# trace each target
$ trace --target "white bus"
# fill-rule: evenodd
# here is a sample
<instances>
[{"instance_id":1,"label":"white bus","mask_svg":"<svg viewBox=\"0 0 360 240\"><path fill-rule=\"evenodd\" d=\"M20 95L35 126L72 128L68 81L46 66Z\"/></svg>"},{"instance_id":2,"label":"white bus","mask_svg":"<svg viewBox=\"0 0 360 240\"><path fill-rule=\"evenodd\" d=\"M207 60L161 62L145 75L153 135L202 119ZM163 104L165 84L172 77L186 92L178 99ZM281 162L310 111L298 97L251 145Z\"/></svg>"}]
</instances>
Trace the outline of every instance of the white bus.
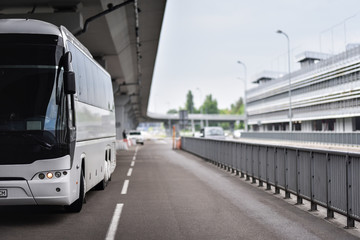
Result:
<instances>
[{"instance_id":1,"label":"white bus","mask_svg":"<svg viewBox=\"0 0 360 240\"><path fill-rule=\"evenodd\" d=\"M66 28L35 20L15 19L0 20L0 205L63 205L68 211L77 212L81 210L86 192L95 187L104 189L116 166L115 141L115 110L111 79L109 75L100 65L96 63L90 53Z\"/></svg>"}]
</instances>

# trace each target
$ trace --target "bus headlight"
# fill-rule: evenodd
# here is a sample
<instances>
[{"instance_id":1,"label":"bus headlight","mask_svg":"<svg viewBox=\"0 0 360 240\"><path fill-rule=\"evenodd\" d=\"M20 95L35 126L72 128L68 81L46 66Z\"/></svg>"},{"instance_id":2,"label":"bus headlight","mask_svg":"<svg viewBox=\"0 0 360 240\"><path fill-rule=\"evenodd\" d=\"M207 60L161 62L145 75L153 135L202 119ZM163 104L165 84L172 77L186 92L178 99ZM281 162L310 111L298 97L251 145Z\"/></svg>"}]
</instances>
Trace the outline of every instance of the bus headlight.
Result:
<instances>
[{"instance_id":1,"label":"bus headlight","mask_svg":"<svg viewBox=\"0 0 360 240\"><path fill-rule=\"evenodd\" d=\"M51 171L51 170L49 171L43 172L39 172L32 178L43 180L47 180L59 179L66 176L68 173L67 171L61 170L57 170Z\"/></svg>"},{"instance_id":2,"label":"bus headlight","mask_svg":"<svg viewBox=\"0 0 360 240\"><path fill-rule=\"evenodd\" d=\"M48 179L52 179L53 177L53 173L50 172L49 171L46 175Z\"/></svg>"}]
</instances>

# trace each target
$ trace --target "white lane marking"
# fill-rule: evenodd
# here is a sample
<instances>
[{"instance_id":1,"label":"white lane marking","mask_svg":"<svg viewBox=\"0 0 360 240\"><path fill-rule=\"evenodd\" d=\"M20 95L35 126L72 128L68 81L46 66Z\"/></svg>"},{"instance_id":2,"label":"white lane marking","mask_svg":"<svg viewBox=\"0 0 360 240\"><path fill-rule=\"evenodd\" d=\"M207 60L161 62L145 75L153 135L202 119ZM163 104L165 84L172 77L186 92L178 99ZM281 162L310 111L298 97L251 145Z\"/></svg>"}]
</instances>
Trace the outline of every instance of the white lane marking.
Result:
<instances>
[{"instance_id":1,"label":"white lane marking","mask_svg":"<svg viewBox=\"0 0 360 240\"><path fill-rule=\"evenodd\" d=\"M131 176L133 169L134 168L130 168L128 171L127 176Z\"/></svg>"},{"instance_id":2,"label":"white lane marking","mask_svg":"<svg viewBox=\"0 0 360 240\"><path fill-rule=\"evenodd\" d=\"M121 193L122 194L127 194L127 190L129 185L129 180L125 180L124 183Z\"/></svg>"},{"instance_id":3,"label":"white lane marking","mask_svg":"<svg viewBox=\"0 0 360 240\"><path fill-rule=\"evenodd\" d=\"M118 224L121 214L124 204L119 204L121 203L117 204L112 218L111 223L108 230L105 240L111 240L115 239L116 229L117 231Z\"/></svg>"},{"instance_id":4,"label":"white lane marking","mask_svg":"<svg viewBox=\"0 0 360 240\"><path fill-rule=\"evenodd\" d=\"M132 161L131 163L131 167L134 167L135 163L135 161Z\"/></svg>"},{"instance_id":5,"label":"white lane marking","mask_svg":"<svg viewBox=\"0 0 360 240\"><path fill-rule=\"evenodd\" d=\"M136 154L138 150L138 146L136 146L135 152Z\"/></svg>"},{"instance_id":6,"label":"white lane marking","mask_svg":"<svg viewBox=\"0 0 360 240\"><path fill-rule=\"evenodd\" d=\"M134 162L136 160L136 156L134 156L133 159Z\"/></svg>"}]
</instances>

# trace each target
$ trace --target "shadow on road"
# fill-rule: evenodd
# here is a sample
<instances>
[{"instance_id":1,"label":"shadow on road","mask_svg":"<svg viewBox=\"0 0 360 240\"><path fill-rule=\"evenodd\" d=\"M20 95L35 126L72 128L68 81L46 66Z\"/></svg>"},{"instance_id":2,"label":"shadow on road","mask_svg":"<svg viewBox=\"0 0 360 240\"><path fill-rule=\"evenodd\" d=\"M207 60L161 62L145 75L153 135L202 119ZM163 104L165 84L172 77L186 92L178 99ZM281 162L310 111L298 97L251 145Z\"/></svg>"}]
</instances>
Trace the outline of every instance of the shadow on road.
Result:
<instances>
[{"instance_id":1,"label":"shadow on road","mask_svg":"<svg viewBox=\"0 0 360 240\"><path fill-rule=\"evenodd\" d=\"M80 213L70 213L66 211L63 206L46 206L29 205L25 206L0 206L0 226L11 226L15 225L19 226L24 225L28 226L31 225L40 225L45 223L48 224L54 224L65 221L69 217L73 215L82 214ZM97 191L92 191L87 192L86 197L87 201L91 201ZM82 212L86 211L87 205L86 203L83 207Z\"/></svg>"}]
</instances>

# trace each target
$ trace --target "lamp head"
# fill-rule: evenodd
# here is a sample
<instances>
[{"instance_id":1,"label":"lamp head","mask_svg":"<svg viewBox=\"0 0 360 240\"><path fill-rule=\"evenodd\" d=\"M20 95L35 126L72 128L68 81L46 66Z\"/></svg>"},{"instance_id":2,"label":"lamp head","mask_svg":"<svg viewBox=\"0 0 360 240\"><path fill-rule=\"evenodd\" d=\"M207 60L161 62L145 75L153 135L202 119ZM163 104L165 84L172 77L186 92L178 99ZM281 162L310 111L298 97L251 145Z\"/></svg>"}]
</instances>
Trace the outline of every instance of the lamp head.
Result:
<instances>
[{"instance_id":1,"label":"lamp head","mask_svg":"<svg viewBox=\"0 0 360 240\"><path fill-rule=\"evenodd\" d=\"M283 32L281 30L277 30L276 33L282 34Z\"/></svg>"}]
</instances>

